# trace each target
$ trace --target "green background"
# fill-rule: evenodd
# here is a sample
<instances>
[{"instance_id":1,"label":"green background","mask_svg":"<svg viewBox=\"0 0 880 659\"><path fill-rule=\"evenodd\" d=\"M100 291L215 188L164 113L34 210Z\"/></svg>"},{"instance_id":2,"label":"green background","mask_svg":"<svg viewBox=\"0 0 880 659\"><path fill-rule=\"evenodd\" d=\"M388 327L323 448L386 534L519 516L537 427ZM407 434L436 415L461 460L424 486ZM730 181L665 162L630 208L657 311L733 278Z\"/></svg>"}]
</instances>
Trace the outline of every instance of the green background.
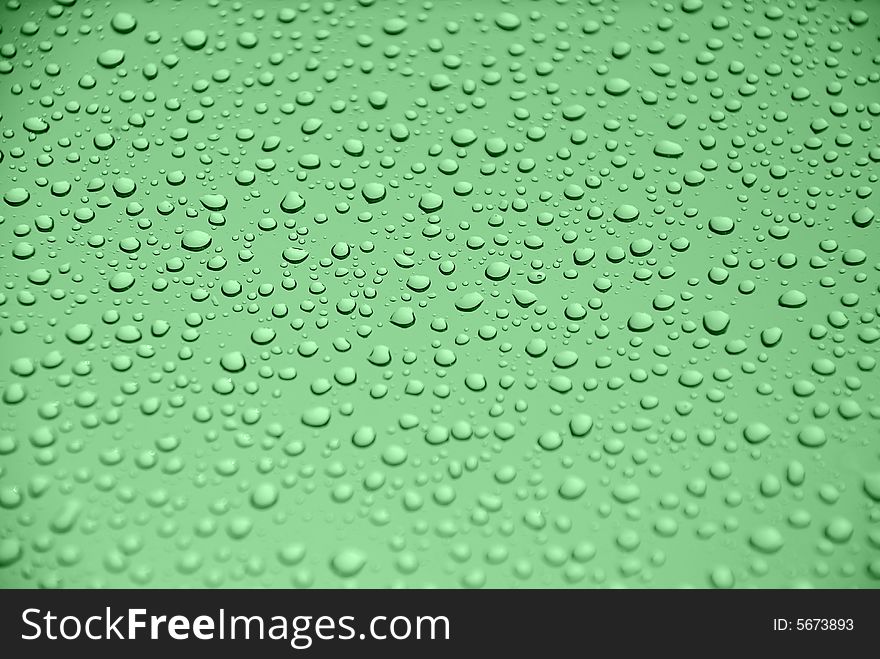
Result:
<instances>
[{"instance_id":1,"label":"green background","mask_svg":"<svg viewBox=\"0 0 880 659\"><path fill-rule=\"evenodd\" d=\"M872 188L877 182L880 2L817 1L415 2L11 1L0 12L0 145L3 201L0 205L0 585L7 587L349 587L876 587L880 582L880 446L878 442L878 239Z\"/></svg>"}]
</instances>

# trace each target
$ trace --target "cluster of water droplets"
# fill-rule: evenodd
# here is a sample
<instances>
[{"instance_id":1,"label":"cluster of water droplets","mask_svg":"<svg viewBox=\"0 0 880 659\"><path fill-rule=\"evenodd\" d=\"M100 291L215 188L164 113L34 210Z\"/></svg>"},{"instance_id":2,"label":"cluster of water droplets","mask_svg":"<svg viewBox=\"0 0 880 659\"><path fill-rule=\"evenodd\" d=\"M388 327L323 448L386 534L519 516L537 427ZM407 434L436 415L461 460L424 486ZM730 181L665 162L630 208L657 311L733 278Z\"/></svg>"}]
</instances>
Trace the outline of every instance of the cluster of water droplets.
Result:
<instances>
[{"instance_id":1,"label":"cluster of water droplets","mask_svg":"<svg viewBox=\"0 0 880 659\"><path fill-rule=\"evenodd\" d=\"M0 586L698 586L875 586L880 578L880 445L878 441L878 231L872 196L880 159L878 6L868 1L783 1L332 2L186 1L113 2L8 0L0 11L0 265Z\"/></svg>"}]
</instances>

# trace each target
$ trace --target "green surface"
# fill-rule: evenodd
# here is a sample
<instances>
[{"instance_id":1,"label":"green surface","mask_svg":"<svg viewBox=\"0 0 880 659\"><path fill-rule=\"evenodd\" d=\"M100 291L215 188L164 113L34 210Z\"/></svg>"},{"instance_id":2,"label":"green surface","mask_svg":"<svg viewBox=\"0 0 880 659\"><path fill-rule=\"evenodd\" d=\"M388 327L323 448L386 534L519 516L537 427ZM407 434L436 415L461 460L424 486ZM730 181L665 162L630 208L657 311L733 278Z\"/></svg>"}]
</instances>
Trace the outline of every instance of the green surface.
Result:
<instances>
[{"instance_id":1,"label":"green surface","mask_svg":"<svg viewBox=\"0 0 880 659\"><path fill-rule=\"evenodd\" d=\"M880 582L880 442L878 438L878 231L876 209L880 3L816 1L370 2L35 1L10 1L0 12L0 142L3 200L0 204L0 586L99 586L876 587Z\"/></svg>"}]
</instances>

